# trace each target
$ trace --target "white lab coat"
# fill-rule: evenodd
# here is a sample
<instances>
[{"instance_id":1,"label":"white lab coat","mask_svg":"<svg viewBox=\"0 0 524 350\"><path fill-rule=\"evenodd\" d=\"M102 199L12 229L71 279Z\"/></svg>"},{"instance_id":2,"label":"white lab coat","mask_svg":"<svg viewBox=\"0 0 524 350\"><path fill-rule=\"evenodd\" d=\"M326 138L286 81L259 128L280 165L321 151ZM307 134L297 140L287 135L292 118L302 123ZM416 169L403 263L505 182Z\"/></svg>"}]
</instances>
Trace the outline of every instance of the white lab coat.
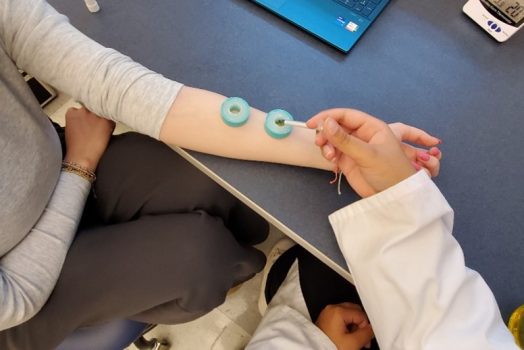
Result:
<instances>
[{"instance_id":1,"label":"white lab coat","mask_svg":"<svg viewBox=\"0 0 524 350\"><path fill-rule=\"evenodd\" d=\"M358 201L330 215L329 219L375 333L381 350L451 350L518 349L503 321L492 292L479 274L465 266L463 253L458 243L452 236L453 211L436 186L424 172L421 171L393 187L369 198ZM296 261L271 303L246 350L294 349L317 349L336 350L335 345L311 322L300 289Z\"/></svg>"}]
</instances>

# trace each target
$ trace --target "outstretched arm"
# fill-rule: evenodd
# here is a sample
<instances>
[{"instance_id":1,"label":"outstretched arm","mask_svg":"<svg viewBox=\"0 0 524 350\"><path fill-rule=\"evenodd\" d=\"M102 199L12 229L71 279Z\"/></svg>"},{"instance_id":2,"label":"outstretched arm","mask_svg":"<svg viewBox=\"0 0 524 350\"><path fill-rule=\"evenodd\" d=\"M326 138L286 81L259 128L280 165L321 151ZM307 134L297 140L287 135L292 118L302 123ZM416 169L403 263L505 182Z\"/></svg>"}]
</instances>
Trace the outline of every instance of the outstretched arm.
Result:
<instances>
[{"instance_id":1,"label":"outstretched arm","mask_svg":"<svg viewBox=\"0 0 524 350\"><path fill-rule=\"evenodd\" d=\"M264 131L264 113L253 109L249 122L241 128L228 128L220 118L220 107L225 97L208 91L188 87L147 69L126 56L110 48L106 48L82 34L68 22L66 17L58 13L43 0L6 0L0 4L0 37L9 55L19 67L77 99L96 114L123 123L140 132L162 140L169 144L213 154L234 158L275 162L326 169L331 169L332 165L322 157L314 144L314 131L298 129L293 131L291 137L278 141L271 138Z\"/></svg>"},{"instance_id":2,"label":"outstretched arm","mask_svg":"<svg viewBox=\"0 0 524 350\"><path fill-rule=\"evenodd\" d=\"M166 118L161 130L160 139L166 143L197 151L238 159L273 162L324 169L332 169L334 165L322 157L320 152L314 143L315 137L315 131L310 129L294 128L291 134L283 139L274 139L267 134L264 129L265 113L252 107L249 120L241 127L230 127L223 122L220 115L221 104L225 100L224 96L208 91L184 86L178 95Z\"/></svg>"},{"instance_id":3,"label":"outstretched arm","mask_svg":"<svg viewBox=\"0 0 524 350\"><path fill-rule=\"evenodd\" d=\"M152 71L135 62L130 58L112 49L104 47L84 35L71 25L66 17L57 12L43 0L4 0L0 5L0 39L9 55L19 67L80 101L91 111L103 117L124 123L135 130L173 145L217 155L241 159L273 162L332 170L334 165L323 158L314 144L315 131L296 128L289 137L279 140L269 137L264 130L265 113L253 109L248 123L240 128L232 128L225 125L220 118L220 107L225 97L209 91L188 87Z\"/></svg>"}]
</instances>

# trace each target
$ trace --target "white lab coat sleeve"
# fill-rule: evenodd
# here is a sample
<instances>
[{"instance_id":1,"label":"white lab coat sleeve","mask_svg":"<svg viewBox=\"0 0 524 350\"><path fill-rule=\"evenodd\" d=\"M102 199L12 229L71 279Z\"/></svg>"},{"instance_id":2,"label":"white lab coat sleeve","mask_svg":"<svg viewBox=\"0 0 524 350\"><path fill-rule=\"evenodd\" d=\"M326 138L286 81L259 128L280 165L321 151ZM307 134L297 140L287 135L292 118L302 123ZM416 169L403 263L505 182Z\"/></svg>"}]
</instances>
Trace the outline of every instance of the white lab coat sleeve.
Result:
<instances>
[{"instance_id":1,"label":"white lab coat sleeve","mask_svg":"<svg viewBox=\"0 0 524 350\"><path fill-rule=\"evenodd\" d=\"M462 250L452 235L453 221L453 211L436 186L424 172L421 171L402 182L378 194L354 203L330 215L329 219L375 333L378 342L382 350L444 350L518 349L511 335L503 322L495 299L490 289L478 273L466 267Z\"/></svg>"}]
</instances>

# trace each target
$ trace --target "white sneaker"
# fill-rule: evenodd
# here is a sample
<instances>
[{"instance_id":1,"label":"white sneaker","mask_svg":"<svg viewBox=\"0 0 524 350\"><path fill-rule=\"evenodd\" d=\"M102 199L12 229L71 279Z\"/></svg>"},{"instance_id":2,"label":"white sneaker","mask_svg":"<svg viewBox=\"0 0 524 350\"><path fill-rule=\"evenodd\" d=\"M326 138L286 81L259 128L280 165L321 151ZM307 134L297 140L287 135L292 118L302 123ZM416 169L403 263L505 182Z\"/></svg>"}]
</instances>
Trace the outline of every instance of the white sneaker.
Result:
<instances>
[{"instance_id":1,"label":"white sneaker","mask_svg":"<svg viewBox=\"0 0 524 350\"><path fill-rule=\"evenodd\" d=\"M296 244L296 243L289 238L288 237L284 237L277 242L272 248L267 257L267 261L262 273L262 278L259 295L258 306L259 311L262 316L264 315L267 309L267 302L265 296L265 291L267 280L268 275L271 268L278 258L285 252Z\"/></svg>"}]
</instances>

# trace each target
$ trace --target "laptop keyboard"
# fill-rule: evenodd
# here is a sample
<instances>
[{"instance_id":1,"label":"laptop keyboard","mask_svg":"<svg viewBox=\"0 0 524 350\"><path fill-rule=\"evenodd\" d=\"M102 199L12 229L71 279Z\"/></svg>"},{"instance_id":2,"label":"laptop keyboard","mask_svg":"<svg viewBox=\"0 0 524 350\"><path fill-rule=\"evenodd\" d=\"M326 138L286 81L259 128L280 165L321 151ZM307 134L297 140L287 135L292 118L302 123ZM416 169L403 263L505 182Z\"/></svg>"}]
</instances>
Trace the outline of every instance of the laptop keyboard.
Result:
<instances>
[{"instance_id":1,"label":"laptop keyboard","mask_svg":"<svg viewBox=\"0 0 524 350\"><path fill-rule=\"evenodd\" d=\"M373 12L379 3L380 3L384 0L333 0L335 1L364 17L369 17Z\"/></svg>"}]
</instances>

